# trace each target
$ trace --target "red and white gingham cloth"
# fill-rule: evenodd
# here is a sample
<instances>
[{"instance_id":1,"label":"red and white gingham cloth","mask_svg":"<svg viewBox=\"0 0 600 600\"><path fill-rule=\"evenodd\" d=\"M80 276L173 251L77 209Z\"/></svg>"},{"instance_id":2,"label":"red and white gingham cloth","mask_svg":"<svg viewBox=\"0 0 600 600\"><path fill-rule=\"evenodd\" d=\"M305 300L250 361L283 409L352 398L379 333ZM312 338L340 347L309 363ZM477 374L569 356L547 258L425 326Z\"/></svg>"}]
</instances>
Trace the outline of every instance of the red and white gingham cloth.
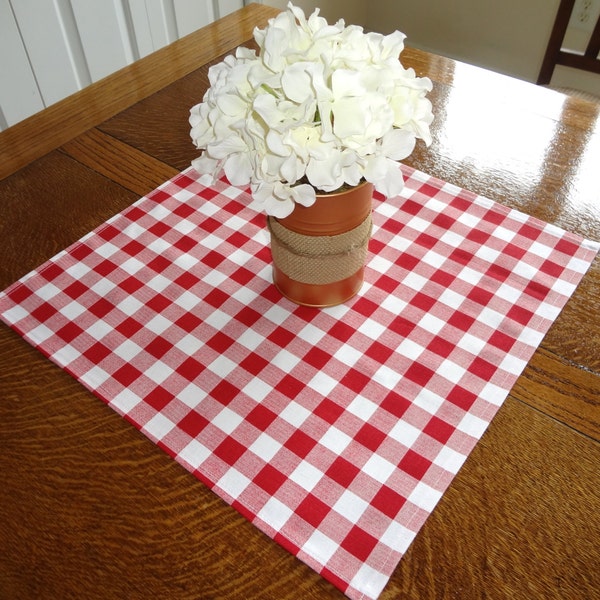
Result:
<instances>
[{"instance_id":1,"label":"red and white gingham cloth","mask_svg":"<svg viewBox=\"0 0 600 600\"><path fill-rule=\"evenodd\" d=\"M374 198L374 226L365 284L359 296L341 306L321 310L298 306L282 298L271 283L271 261L264 216L248 207L249 195L221 181L211 186L189 168L3 292L0 301L2 319L132 423L267 534L354 599L377 597L418 531L469 454L596 255L599 245L403 166L407 186L400 197L383 202Z\"/></svg>"}]
</instances>

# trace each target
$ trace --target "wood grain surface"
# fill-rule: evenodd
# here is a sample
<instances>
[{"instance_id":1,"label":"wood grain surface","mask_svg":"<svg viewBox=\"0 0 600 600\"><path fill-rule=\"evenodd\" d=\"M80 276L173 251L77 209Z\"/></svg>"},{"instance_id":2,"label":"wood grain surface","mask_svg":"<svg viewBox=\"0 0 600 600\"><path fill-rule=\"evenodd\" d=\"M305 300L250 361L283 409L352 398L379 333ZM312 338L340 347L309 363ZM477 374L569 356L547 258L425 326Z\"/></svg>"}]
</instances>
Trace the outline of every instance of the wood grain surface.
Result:
<instances>
[{"instance_id":1,"label":"wood grain surface","mask_svg":"<svg viewBox=\"0 0 600 600\"><path fill-rule=\"evenodd\" d=\"M342 594L254 527L134 428L4 325L0 328L0 599L232 599L281 600L343 598ZM525 599L600 599L600 263L598 258L523 373L502 408L400 563L380 599ZM208 66L240 44L249 45L253 25L263 25L276 11L256 4L183 40L0 134L0 288L13 282L187 166L197 152L190 141L187 115L206 90ZM428 148L420 145L407 163L435 176L596 240L600 239L600 196L597 178L600 161L600 106L414 49L406 49L402 62L434 80L434 143Z\"/></svg>"}]
</instances>

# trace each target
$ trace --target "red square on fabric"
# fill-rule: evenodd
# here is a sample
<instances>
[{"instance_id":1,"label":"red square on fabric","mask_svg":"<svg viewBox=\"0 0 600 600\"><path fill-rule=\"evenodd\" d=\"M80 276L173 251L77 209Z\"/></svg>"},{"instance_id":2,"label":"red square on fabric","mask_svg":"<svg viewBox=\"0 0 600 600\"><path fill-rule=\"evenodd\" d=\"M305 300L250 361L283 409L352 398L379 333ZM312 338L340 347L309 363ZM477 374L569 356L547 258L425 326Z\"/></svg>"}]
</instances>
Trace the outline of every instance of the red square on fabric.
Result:
<instances>
[{"instance_id":1,"label":"red square on fabric","mask_svg":"<svg viewBox=\"0 0 600 600\"><path fill-rule=\"evenodd\" d=\"M435 374L433 370L420 363L415 362L405 371L405 377L409 379L422 386L425 386Z\"/></svg>"},{"instance_id":2,"label":"red square on fabric","mask_svg":"<svg viewBox=\"0 0 600 600\"><path fill-rule=\"evenodd\" d=\"M386 485L382 485L371 501L371 504L377 509L390 518L394 519L406 501L406 498Z\"/></svg>"},{"instance_id":3,"label":"red square on fabric","mask_svg":"<svg viewBox=\"0 0 600 600\"><path fill-rule=\"evenodd\" d=\"M190 356L184 360L181 364L177 366L176 372L187 381L194 382L198 377L204 370L206 368L205 365L192 356Z\"/></svg>"},{"instance_id":4,"label":"red square on fabric","mask_svg":"<svg viewBox=\"0 0 600 600\"><path fill-rule=\"evenodd\" d=\"M412 450L408 450L398 465L402 470L418 480L421 480L430 467L432 462L416 452Z\"/></svg>"},{"instance_id":5,"label":"red square on fabric","mask_svg":"<svg viewBox=\"0 0 600 600\"><path fill-rule=\"evenodd\" d=\"M295 510L295 514L314 527L318 527L331 510L331 507L309 492Z\"/></svg>"},{"instance_id":6,"label":"red square on fabric","mask_svg":"<svg viewBox=\"0 0 600 600\"><path fill-rule=\"evenodd\" d=\"M324 398L314 410L314 414L330 424L334 424L337 420L344 412L344 408L328 398Z\"/></svg>"},{"instance_id":7,"label":"red square on fabric","mask_svg":"<svg viewBox=\"0 0 600 600\"><path fill-rule=\"evenodd\" d=\"M450 424L434 415L430 420L423 430L423 432L443 444L446 444L456 429Z\"/></svg>"},{"instance_id":8,"label":"red square on fabric","mask_svg":"<svg viewBox=\"0 0 600 600\"><path fill-rule=\"evenodd\" d=\"M195 438L209 425L210 421L195 410L191 410L179 421L178 426L183 432L187 433L190 437Z\"/></svg>"},{"instance_id":9,"label":"red square on fabric","mask_svg":"<svg viewBox=\"0 0 600 600\"><path fill-rule=\"evenodd\" d=\"M112 353L112 350L101 342L96 342L91 346L84 351L83 354L88 360L94 364L98 365L99 364Z\"/></svg>"},{"instance_id":10,"label":"red square on fabric","mask_svg":"<svg viewBox=\"0 0 600 600\"><path fill-rule=\"evenodd\" d=\"M364 388L370 383L371 379L368 375L357 369L353 369L348 371L347 371L345 375L340 379L340 383L349 389L357 393L361 393Z\"/></svg>"},{"instance_id":11,"label":"red square on fabric","mask_svg":"<svg viewBox=\"0 0 600 600\"><path fill-rule=\"evenodd\" d=\"M211 391L211 396L223 405L227 405L238 395L240 390L237 387L226 380L221 380Z\"/></svg>"},{"instance_id":12,"label":"red square on fabric","mask_svg":"<svg viewBox=\"0 0 600 600\"><path fill-rule=\"evenodd\" d=\"M144 287L145 283L133 276L131 276L118 283L119 287L129 294L133 295L136 292L143 287Z\"/></svg>"},{"instance_id":13,"label":"red square on fabric","mask_svg":"<svg viewBox=\"0 0 600 600\"><path fill-rule=\"evenodd\" d=\"M450 391L447 395L446 399L461 408L465 411L469 411L471 407L477 399L477 396L471 392L470 392L459 385L455 385Z\"/></svg>"},{"instance_id":14,"label":"red square on fabric","mask_svg":"<svg viewBox=\"0 0 600 600\"><path fill-rule=\"evenodd\" d=\"M317 443L313 438L309 436L301 430L296 430L286 441L284 446L298 456L303 459L310 453Z\"/></svg>"},{"instance_id":15,"label":"red square on fabric","mask_svg":"<svg viewBox=\"0 0 600 600\"><path fill-rule=\"evenodd\" d=\"M104 298L100 298L95 302L88 307L88 309L91 313L99 318L103 318L108 314L114 309L114 304L106 299Z\"/></svg>"},{"instance_id":16,"label":"red square on fabric","mask_svg":"<svg viewBox=\"0 0 600 600\"><path fill-rule=\"evenodd\" d=\"M357 466L340 456L338 456L327 470L326 475L346 489L361 471Z\"/></svg>"},{"instance_id":17,"label":"red square on fabric","mask_svg":"<svg viewBox=\"0 0 600 600\"><path fill-rule=\"evenodd\" d=\"M42 323L46 322L48 320L55 315L58 311L55 307L48 303L42 303L41 305L31 310L31 315L38 321Z\"/></svg>"},{"instance_id":18,"label":"red square on fabric","mask_svg":"<svg viewBox=\"0 0 600 600\"><path fill-rule=\"evenodd\" d=\"M142 376L142 372L131 364L126 363L113 373L113 378L120 383L125 387L129 387L135 380Z\"/></svg>"},{"instance_id":19,"label":"red square on fabric","mask_svg":"<svg viewBox=\"0 0 600 600\"><path fill-rule=\"evenodd\" d=\"M246 418L247 421L261 431L266 431L269 426L277 419L278 415L266 407L258 403L248 414Z\"/></svg>"},{"instance_id":20,"label":"red square on fabric","mask_svg":"<svg viewBox=\"0 0 600 600\"><path fill-rule=\"evenodd\" d=\"M68 322L63 326L58 329L56 333L61 339L68 343L72 342L79 336L85 332L78 324L72 322Z\"/></svg>"},{"instance_id":21,"label":"red square on fabric","mask_svg":"<svg viewBox=\"0 0 600 600\"><path fill-rule=\"evenodd\" d=\"M152 390L145 398L146 402L156 410L160 412L162 410L169 404L174 397L172 393L168 392L166 389L161 386L158 386Z\"/></svg>"},{"instance_id":22,"label":"red square on fabric","mask_svg":"<svg viewBox=\"0 0 600 600\"><path fill-rule=\"evenodd\" d=\"M398 418L402 418L407 409L411 406L411 401L394 391L390 391L382 401L379 406Z\"/></svg>"},{"instance_id":23,"label":"red square on fabric","mask_svg":"<svg viewBox=\"0 0 600 600\"><path fill-rule=\"evenodd\" d=\"M375 452L387 437L387 434L369 423L365 423L354 436L355 440L367 448Z\"/></svg>"},{"instance_id":24,"label":"red square on fabric","mask_svg":"<svg viewBox=\"0 0 600 600\"><path fill-rule=\"evenodd\" d=\"M344 549L360 560L366 561L378 542L377 538L376 538L360 527L355 525L350 531L341 543L342 548Z\"/></svg>"},{"instance_id":25,"label":"red square on fabric","mask_svg":"<svg viewBox=\"0 0 600 600\"><path fill-rule=\"evenodd\" d=\"M227 349L231 347L234 342L232 338L222 332L218 332L207 340L206 344L218 353L223 354L225 353Z\"/></svg>"},{"instance_id":26,"label":"red square on fabric","mask_svg":"<svg viewBox=\"0 0 600 600\"><path fill-rule=\"evenodd\" d=\"M213 453L227 464L233 466L247 450L245 446L232 437L228 436L214 449Z\"/></svg>"},{"instance_id":27,"label":"red square on fabric","mask_svg":"<svg viewBox=\"0 0 600 600\"><path fill-rule=\"evenodd\" d=\"M147 300L146 304L147 308L152 310L158 314L162 313L166 308L172 304L172 302L166 295L159 293L155 293L152 297Z\"/></svg>"},{"instance_id":28,"label":"red square on fabric","mask_svg":"<svg viewBox=\"0 0 600 600\"><path fill-rule=\"evenodd\" d=\"M288 479L288 477L270 464L267 463L253 479L253 483L257 485L270 494L275 494L279 489Z\"/></svg>"}]
</instances>

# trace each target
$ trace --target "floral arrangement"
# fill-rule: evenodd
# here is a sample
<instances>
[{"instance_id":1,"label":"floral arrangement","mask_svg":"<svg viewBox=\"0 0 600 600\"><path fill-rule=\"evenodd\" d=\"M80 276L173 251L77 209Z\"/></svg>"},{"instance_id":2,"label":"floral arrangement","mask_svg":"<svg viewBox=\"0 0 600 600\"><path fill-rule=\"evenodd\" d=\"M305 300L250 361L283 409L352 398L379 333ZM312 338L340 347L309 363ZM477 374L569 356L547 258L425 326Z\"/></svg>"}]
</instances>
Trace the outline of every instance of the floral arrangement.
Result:
<instances>
[{"instance_id":1,"label":"floral arrangement","mask_svg":"<svg viewBox=\"0 0 600 600\"><path fill-rule=\"evenodd\" d=\"M403 68L399 57L404 47L405 35L397 31L387 36L376 33L366 33L358 26L345 26L343 19L331 26L316 11L308 18L290 2L287 10L270 21L265 29L255 29L254 37L260 51L242 48L209 70L209 88L202 101L190 110L191 136L197 148L204 151L191 163L199 173L217 176L222 170L233 185L250 187L253 198L267 214L280 218L290 215L297 203L306 206L314 204L317 192L332 192L344 185L354 186L365 180L373 183L376 190L389 197L399 193L405 184L397 162L411 155L418 137L428 145L431 141L429 126L433 119L430 102L425 96L432 86L430 79L416 77L414 70Z\"/></svg>"}]
</instances>

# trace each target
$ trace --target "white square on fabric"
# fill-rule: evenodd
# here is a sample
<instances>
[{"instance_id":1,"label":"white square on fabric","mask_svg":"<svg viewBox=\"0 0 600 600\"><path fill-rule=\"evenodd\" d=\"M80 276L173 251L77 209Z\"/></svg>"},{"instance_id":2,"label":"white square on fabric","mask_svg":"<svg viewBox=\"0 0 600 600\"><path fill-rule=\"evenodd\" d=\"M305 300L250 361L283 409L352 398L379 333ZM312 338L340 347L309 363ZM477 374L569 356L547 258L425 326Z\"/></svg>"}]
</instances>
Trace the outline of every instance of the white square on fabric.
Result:
<instances>
[{"instance_id":1,"label":"white square on fabric","mask_svg":"<svg viewBox=\"0 0 600 600\"><path fill-rule=\"evenodd\" d=\"M234 264L242 266L248 264L254 256L242 249L238 249L228 255L228 260L232 261Z\"/></svg>"},{"instance_id":2,"label":"white square on fabric","mask_svg":"<svg viewBox=\"0 0 600 600\"><path fill-rule=\"evenodd\" d=\"M490 382L486 382L479 394L482 399L495 406L499 406L503 403L505 399L508 394L508 392L502 388Z\"/></svg>"},{"instance_id":3,"label":"white square on fabric","mask_svg":"<svg viewBox=\"0 0 600 600\"><path fill-rule=\"evenodd\" d=\"M513 304L517 304L519 299L521 295L521 291L510 285L506 283L502 283L496 291L496 296L501 299L505 300Z\"/></svg>"},{"instance_id":4,"label":"white square on fabric","mask_svg":"<svg viewBox=\"0 0 600 600\"><path fill-rule=\"evenodd\" d=\"M431 249L425 253L421 260L425 263L438 270L446 261L448 259L433 249ZM455 247L462 239L462 237L457 235L452 232L447 232L440 239L451 247Z\"/></svg>"},{"instance_id":5,"label":"white square on fabric","mask_svg":"<svg viewBox=\"0 0 600 600\"><path fill-rule=\"evenodd\" d=\"M182 219L173 225L173 229L182 234L187 235L198 230L198 225L192 221L188 219Z\"/></svg>"},{"instance_id":6,"label":"white square on fabric","mask_svg":"<svg viewBox=\"0 0 600 600\"><path fill-rule=\"evenodd\" d=\"M381 484L385 484L393 473L398 469L397 465L392 463L384 458L375 453L374 452L364 465L361 470L370 477Z\"/></svg>"},{"instance_id":7,"label":"white square on fabric","mask_svg":"<svg viewBox=\"0 0 600 600\"><path fill-rule=\"evenodd\" d=\"M325 373L323 372L319 372L307 383L311 388L319 393L324 396L328 396L333 389L338 385L337 381Z\"/></svg>"},{"instance_id":8,"label":"white square on fabric","mask_svg":"<svg viewBox=\"0 0 600 600\"><path fill-rule=\"evenodd\" d=\"M466 456L452 449L448 446L444 446L433 461L436 465L453 474L457 474L460 469L466 460Z\"/></svg>"},{"instance_id":9,"label":"white square on fabric","mask_svg":"<svg viewBox=\"0 0 600 600\"><path fill-rule=\"evenodd\" d=\"M301 359L297 356L282 348L271 360L271 365L279 368L285 373L289 372L299 363Z\"/></svg>"},{"instance_id":10,"label":"white square on fabric","mask_svg":"<svg viewBox=\"0 0 600 600\"><path fill-rule=\"evenodd\" d=\"M54 335L53 331L44 325L40 324L32 329L28 334L28 338L34 341L36 344L43 343Z\"/></svg>"},{"instance_id":11,"label":"white square on fabric","mask_svg":"<svg viewBox=\"0 0 600 600\"><path fill-rule=\"evenodd\" d=\"M130 362L134 358L141 352L142 352L142 348L137 344L131 340L127 338L124 342L114 349L114 354L115 354L126 362Z\"/></svg>"},{"instance_id":12,"label":"white square on fabric","mask_svg":"<svg viewBox=\"0 0 600 600\"><path fill-rule=\"evenodd\" d=\"M142 261L138 259L134 256L132 256L120 264L121 268L127 273L131 275L137 273L143 269L146 265Z\"/></svg>"},{"instance_id":13,"label":"white square on fabric","mask_svg":"<svg viewBox=\"0 0 600 600\"><path fill-rule=\"evenodd\" d=\"M446 288L439 297L438 300L447 306L451 307L452 309L456 309L461 306L464 300L464 296L448 288Z\"/></svg>"},{"instance_id":14,"label":"white square on fabric","mask_svg":"<svg viewBox=\"0 0 600 600\"><path fill-rule=\"evenodd\" d=\"M79 262L69 266L65 269L65 273L66 273L75 280L81 279L91 271L91 268L81 262Z\"/></svg>"},{"instance_id":15,"label":"white square on fabric","mask_svg":"<svg viewBox=\"0 0 600 600\"><path fill-rule=\"evenodd\" d=\"M165 381L169 377L174 373L173 369L163 362L157 359L152 365L150 365L145 369L144 374L155 383L159 385Z\"/></svg>"},{"instance_id":16,"label":"white square on fabric","mask_svg":"<svg viewBox=\"0 0 600 600\"><path fill-rule=\"evenodd\" d=\"M378 405L357 393L356 396L347 407L347 411L353 414L366 423L378 409Z\"/></svg>"},{"instance_id":17,"label":"white square on fabric","mask_svg":"<svg viewBox=\"0 0 600 600\"><path fill-rule=\"evenodd\" d=\"M405 554L416 535L416 533L395 521L391 521L389 526L381 537L381 541L386 545L401 554Z\"/></svg>"},{"instance_id":18,"label":"white square on fabric","mask_svg":"<svg viewBox=\"0 0 600 600\"><path fill-rule=\"evenodd\" d=\"M356 363L363 355L363 353L348 344L343 344L334 354L335 359L348 366L353 367Z\"/></svg>"},{"instance_id":19,"label":"white square on fabric","mask_svg":"<svg viewBox=\"0 0 600 600\"><path fill-rule=\"evenodd\" d=\"M234 468L230 468L226 472L215 484L229 496L234 499L237 499L242 493L251 483L251 480Z\"/></svg>"},{"instance_id":20,"label":"white square on fabric","mask_svg":"<svg viewBox=\"0 0 600 600\"><path fill-rule=\"evenodd\" d=\"M358 331L371 339L376 340L386 331L386 327L383 325L371 319L368 318L359 326Z\"/></svg>"},{"instance_id":21,"label":"white square on fabric","mask_svg":"<svg viewBox=\"0 0 600 600\"><path fill-rule=\"evenodd\" d=\"M100 340L113 331L112 327L104 321L100 320L91 323L86 329L86 333L91 337L96 340Z\"/></svg>"},{"instance_id":22,"label":"white square on fabric","mask_svg":"<svg viewBox=\"0 0 600 600\"><path fill-rule=\"evenodd\" d=\"M230 320L231 322L232 316L220 310L215 308L214 311L209 314L205 317L205 322L213 327L216 331L221 331Z\"/></svg>"},{"instance_id":23,"label":"white square on fabric","mask_svg":"<svg viewBox=\"0 0 600 600\"><path fill-rule=\"evenodd\" d=\"M416 396L413 402L414 405L424 410L434 416L445 401L444 398L432 391L426 388L422 388ZM446 375L442 371L438 369L438 374L447 379Z\"/></svg>"},{"instance_id":24,"label":"white square on fabric","mask_svg":"<svg viewBox=\"0 0 600 600\"><path fill-rule=\"evenodd\" d=\"M98 247L94 251L95 253L103 258L107 258L114 255L116 253L121 251L121 248L116 246L109 242L105 242Z\"/></svg>"},{"instance_id":25,"label":"white square on fabric","mask_svg":"<svg viewBox=\"0 0 600 600\"><path fill-rule=\"evenodd\" d=\"M301 487L308 492L312 491L316 485L320 482L324 475L321 470L318 469L308 462L303 459L290 475L289 478Z\"/></svg>"},{"instance_id":26,"label":"white square on fabric","mask_svg":"<svg viewBox=\"0 0 600 600\"><path fill-rule=\"evenodd\" d=\"M195 409L202 401L207 396L206 391L199 387L193 383L190 383L182 390L177 394L177 399L183 403L190 408Z\"/></svg>"},{"instance_id":27,"label":"white square on fabric","mask_svg":"<svg viewBox=\"0 0 600 600\"><path fill-rule=\"evenodd\" d=\"M458 384L466 373L466 369L457 364L453 361L449 359L446 359L442 361L436 371L437 374L442 377L446 380L454 384Z\"/></svg>"},{"instance_id":28,"label":"white square on fabric","mask_svg":"<svg viewBox=\"0 0 600 600\"><path fill-rule=\"evenodd\" d=\"M58 310L60 313L70 320L74 320L82 314L86 312L88 308L75 301L73 301Z\"/></svg>"},{"instance_id":29,"label":"white square on fabric","mask_svg":"<svg viewBox=\"0 0 600 600\"><path fill-rule=\"evenodd\" d=\"M189 190L184 188L174 193L172 196L181 202L184 203L188 202L191 199L195 198L196 194ZM158 217L157 220L161 220Z\"/></svg>"},{"instance_id":30,"label":"white square on fabric","mask_svg":"<svg viewBox=\"0 0 600 600\"><path fill-rule=\"evenodd\" d=\"M3 313L3 317L7 320L8 323L14 324L29 316L29 311L26 310L19 305L15 305Z\"/></svg>"},{"instance_id":31,"label":"white square on fabric","mask_svg":"<svg viewBox=\"0 0 600 600\"><path fill-rule=\"evenodd\" d=\"M144 305L143 303L133 296L130 295L125 297L125 298L115 306L120 310L127 316L133 315L139 311Z\"/></svg>"},{"instance_id":32,"label":"white square on fabric","mask_svg":"<svg viewBox=\"0 0 600 600\"><path fill-rule=\"evenodd\" d=\"M145 324L145 328L150 331L159 335L163 333L173 325L171 321L163 316L159 314L157 314Z\"/></svg>"},{"instance_id":33,"label":"white square on fabric","mask_svg":"<svg viewBox=\"0 0 600 600\"><path fill-rule=\"evenodd\" d=\"M467 413L460 422L457 427L457 429L477 439L481 437L485 431L488 425L487 421L485 421L473 415Z\"/></svg>"},{"instance_id":34,"label":"white square on fabric","mask_svg":"<svg viewBox=\"0 0 600 600\"><path fill-rule=\"evenodd\" d=\"M484 324L488 326L493 330L498 330L505 317L504 315L488 307L484 307L479 314L477 318L477 321Z\"/></svg>"},{"instance_id":35,"label":"white square on fabric","mask_svg":"<svg viewBox=\"0 0 600 600\"><path fill-rule=\"evenodd\" d=\"M281 531L282 529L293 514L293 510L288 507L275 497L271 497L264 505L257 515L257 517L277 532Z\"/></svg>"},{"instance_id":36,"label":"white square on fabric","mask_svg":"<svg viewBox=\"0 0 600 600\"><path fill-rule=\"evenodd\" d=\"M381 365L378 369L373 376L373 380L390 390L394 388L399 382L402 378L402 375L395 370L391 369L385 365Z\"/></svg>"},{"instance_id":37,"label":"white square on fabric","mask_svg":"<svg viewBox=\"0 0 600 600\"><path fill-rule=\"evenodd\" d=\"M350 582L351 587L358 590L360 592L367 598L377 598L387 583L389 577L381 573L375 569L363 563Z\"/></svg>"},{"instance_id":38,"label":"white square on fabric","mask_svg":"<svg viewBox=\"0 0 600 600\"><path fill-rule=\"evenodd\" d=\"M198 469L212 454L211 450L196 440L197 439L192 439L183 449L178 455L179 458L188 464L194 470Z\"/></svg>"},{"instance_id":39,"label":"white square on fabric","mask_svg":"<svg viewBox=\"0 0 600 600\"><path fill-rule=\"evenodd\" d=\"M406 447L411 448L420 435L420 430L406 422L398 421L394 427L391 430L389 435L393 439L397 441Z\"/></svg>"},{"instance_id":40,"label":"white square on fabric","mask_svg":"<svg viewBox=\"0 0 600 600\"><path fill-rule=\"evenodd\" d=\"M270 462L273 458L280 450L282 448L282 444L268 434L263 432L258 437L249 447L249 450L261 459L266 463Z\"/></svg>"},{"instance_id":41,"label":"white square on fabric","mask_svg":"<svg viewBox=\"0 0 600 600\"><path fill-rule=\"evenodd\" d=\"M493 236L506 242L510 241L516 236L516 232L500 225L496 227L493 233Z\"/></svg>"},{"instance_id":42,"label":"white square on fabric","mask_svg":"<svg viewBox=\"0 0 600 600\"><path fill-rule=\"evenodd\" d=\"M238 337L237 342L239 344L251 351L254 351L259 345L265 341L265 338L260 334L251 329L247 329Z\"/></svg>"},{"instance_id":43,"label":"white square on fabric","mask_svg":"<svg viewBox=\"0 0 600 600\"><path fill-rule=\"evenodd\" d=\"M90 285L90 290L96 294L100 297L104 297L118 286L107 278L102 278L91 286Z\"/></svg>"},{"instance_id":44,"label":"white square on fabric","mask_svg":"<svg viewBox=\"0 0 600 600\"><path fill-rule=\"evenodd\" d=\"M308 323L298 332L297 336L312 345L317 345L320 340L326 335L324 330Z\"/></svg>"},{"instance_id":45,"label":"white square on fabric","mask_svg":"<svg viewBox=\"0 0 600 600\"><path fill-rule=\"evenodd\" d=\"M42 286L36 291L36 295L43 300L47 301L60 294L62 290L52 283L50 282Z\"/></svg>"},{"instance_id":46,"label":"white square on fabric","mask_svg":"<svg viewBox=\"0 0 600 600\"><path fill-rule=\"evenodd\" d=\"M123 415L127 415L137 406L144 401L139 396L127 389L124 389L117 394L109 404L118 412ZM93 381L97 379L102 379L101 370L97 367L89 371L86 375L86 380ZM109 375L104 372L106 376L104 380L108 379Z\"/></svg>"},{"instance_id":47,"label":"white square on fabric","mask_svg":"<svg viewBox=\"0 0 600 600\"><path fill-rule=\"evenodd\" d=\"M227 407L224 407L218 414L211 419L212 424L228 435L230 435L244 420L244 418Z\"/></svg>"},{"instance_id":48,"label":"white square on fabric","mask_svg":"<svg viewBox=\"0 0 600 600\"><path fill-rule=\"evenodd\" d=\"M174 423L162 414L158 413L153 417L143 426L142 431L146 433L148 436L157 440L161 440L175 427Z\"/></svg>"},{"instance_id":49,"label":"white square on fabric","mask_svg":"<svg viewBox=\"0 0 600 600\"><path fill-rule=\"evenodd\" d=\"M487 346L487 342L486 341L467 332L461 336L456 345L459 348L475 356L479 354L481 350Z\"/></svg>"},{"instance_id":50,"label":"white square on fabric","mask_svg":"<svg viewBox=\"0 0 600 600\"><path fill-rule=\"evenodd\" d=\"M175 300L175 304L183 309L187 312L189 312L193 309L199 304L200 300L198 296L192 292L188 290L186 290Z\"/></svg>"},{"instance_id":51,"label":"white square on fabric","mask_svg":"<svg viewBox=\"0 0 600 600\"><path fill-rule=\"evenodd\" d=\"M394 263L378 255L374 255L371 259L368 264L369 268L373 269L379 273L384 274L388 272Z\"/></svg>"},{"instance_id":52,"label":"white square on fabric","mask_svg":"<svg viewBox=\"0 0 600 600\"><path fill-rule=\"evenodd\" d=\"M352 492L348 490L345 490L336 502L333 507L335 511L356 525L364 513L369 507L369 503Z\"/></svg>"},{"instance_id":53,"label":"white square on fabric","mask_svg":"<svg viewBox=\"0 0 600 600\"><path fill-rule=\"evenodd\" d=\"M403 285L408 287L415 291L421 291L428 282L428 278L424 277L413 271L411 271L404 277L403 281Z\"/></svg>"},{"instance_id":54,"label":"white square on fabric","mask_svg":"<svg viewBox=\"0 0 600 600\"><path fill-rule=\"evenodd\" d=\"M431 313L425 313L418 323L419 327L431 334L436 335L442 330L445 325L445 321L437 317Z\"/></svg>"},{"instance_id":55,"label":"white square on fabric","mask_svg":"<svg viewBox=\"0 0 600 600\"><path fill-rule=\"evenodd\" d=\"M347 447L352 442L352 438L338 428L331 426L319 440L319 444L337 455L341 455Z\"/></svg>"},{"instance_id":56,"label":"white square on fabric","mask_svg":"<svg viewBox=\"0 0 600 600\"><path fill-rule=\"evenodd\" d=\"M221 245L224 241L219 236L212 234L206 234L199 242L202 246L210 250L213 250Z\"/></svg>"},{"instance_id":57,"label":"white square on fabric","mask_svg":"<svg viewBox=\"0 0 600 600\"><path fill-rule=\"evenodd\" d=\"M421 481L418 482L413 491L408 498L409 501L427 512L431 513L442 496L442 492L436 490L430 486Z\"/></svg>"},{"instance_id":58,"label":"white square on fabric","mask_svg":"<svg viewBox=\"0 0 600 600\"><path fill-rule=\"evenodd\" d=\"M236 369L238 365L234 361L223 355L219 355L213 362L208 365L208 368L214 373L220 377L226 379L228 375Z\"/></svg>"},{"instance_id":59,"label":"white square on fabric","mask_svg":"<svg viewBox=\"0 0 600 600\"><path fill-rule=\"evenodd\" d=\"M156 276L149 280L146 284L149 288L157 292L161 292L171 285L172 283L171 279L164 276L158 273Z\"/></svg>"},{"instance_id":60,"label":"white square on fabric","mask_svg":"<svg viewBox=\"0 0 600 600\"><path fill-rule=\"evenodd\" d=\"M254 377L243 387L242 392L257 403L263 401L273 390L273 386L265 382L259 377Z\"/></svg>"},{"instance_id":61,"label":"white square on fabric","mask_svg":"<svg viewBox=\"0 0 600 600\"><path fill-rule=\"evenodd\" d=\"M286 405L286 406L281 412L279 416L289 423L299 429L301 426L312 413L293 400Z\"/></svg>"},{"instance_id":62,"label":"white square on fabric","mask_svg":"<svg viewBox=\"0 0 600 600\"><path fill-rule=\"evenodd\" d=\"M162 238L155 238L152 242L148 243L147 247L153 252L160 256L164 254L170 247L171 249L171 244Z\"/></svg>"},{"instance_id":63,"label":"white square on fabric","mask_svg":"<svg viewBox=\"0 0 600 600\"><path fill-rule=\"evenodd\" d=\"M386 296L381 305L384 309L395 315L400 315L407 305L407 302L399 297L389 294L391 295Z\"/></svg>"},{"instance_id":64,"label":"white square on fabric","mask_svg":"<svg viewBox=\"0 0 600 600\"><path fill-rule=\"evenodd\" d=\"M179 268L185 271L189 271L198 265L199 261L196 257L188 253L182 253L177 256L173 259L173 264Z\"/></svg>"},{"instance_id":65,"label":"white square on fabric","mask_svg":"<svg viewBox=\"0 0 600 600\"><path fill-rule=\"evenodd\" d=\"M179 350L184 354L188 356L193 356L204 346L204 342L198 337L192 333L188 333L183 337L175 343L175 347Z\"/></svg>"},{"instance_id":66,"label":"white square on fabric","mask_svg":"<svg viewBox=\"0 0 600 600\"><path fill-rule=\"evenodd\" d=\"M327 564L327 563L339 548L339 544L321 532L317 528L303 545L301 549L310 556L315 557L323 564Z\"/></svg>"}]
</instances>

